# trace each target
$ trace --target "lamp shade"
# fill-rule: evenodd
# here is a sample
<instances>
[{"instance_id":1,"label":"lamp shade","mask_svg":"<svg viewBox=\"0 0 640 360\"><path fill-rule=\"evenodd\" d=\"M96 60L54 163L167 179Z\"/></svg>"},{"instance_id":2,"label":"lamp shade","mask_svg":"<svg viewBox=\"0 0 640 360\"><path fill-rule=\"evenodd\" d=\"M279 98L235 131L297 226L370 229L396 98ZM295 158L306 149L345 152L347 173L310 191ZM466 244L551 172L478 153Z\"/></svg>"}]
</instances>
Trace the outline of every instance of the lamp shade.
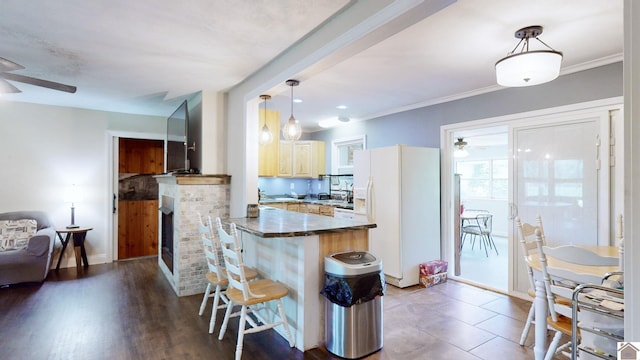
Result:
<instances>
[{"instance_id":1,"label":"lamp shade","mask_svg":"<svg viewBox=\"0 0 640 360\"><path fill-rule=\"evenodd\" d=\"M560 69L562 58L562 53L552 50L537 50L512 54L498 61L495 66L497 82L500 86L517 87L530 86L544 83L553 80L559 76Z\"/></svg>"},{"instance_id":2,"label":"lamp shade","mask_svg":"<svg viewBox=\"0 0 640 360\"><path fill-rule=\"evenodd\" d=\"M77 185L73 184L68 186L67 186L63 193L63 197L64 197L63 201L67 203L71 203L72 204L80 202L83 200L81 191L78 187Z\"/></svg>"},{"instance_id":3,"label":"lamp shade","mask_svg":"<svg viewBox=\"0 0 640 360\"><path fill-rule=\"evenodd\" d=\"M284 139L294 141L300 139L302 132L301 127L297 120L292 115L287 122L283 128L282 131Z\"/></svg>"},{"instance_id":4,"label":"lamp shade","mask_svg":"<svg viewBox=\"0 0 640 360\"><path fill-rule=\"evenodd\" d=\"M463 148L461 149L456 149L454 152L454 157L459 158L467 157L469 154L467 150Z\"/></svg>"},{"instance_id":5,"label":"lamp shade","mask_svg":"<svg viewBox=\"0 0 640 360\"><path fill-rule=\"evenodd\" d=\"M299 80L290 79L286 81L287 85L291 87L291 115L289 119L282 129L283 139L293 141L300 139L302 133L302 129L300 124L295 118L293 114L293 87L299 85Z\"/></svg>"},{"instance_id":6,"label":"lamp shade","mask_svg":"<svg viewBox=\"0 0 640 360\"><path fill-rule=\"evenodd\" d=\"M265 122L262 128L260 133L259 140L259 144L262 145L268 145L272 143L273 141L273 136Z\"/></svg>"},{"instance_id":7,"label":"lamp shade","mask_svg":"<svg viewBox=\"0 0 640 360\"><path fill-rule=\"evenodd\" d=\"M260 97L264 102L264 113L263 111L264 124L261 129L259 136L259 144L264 146L273 143L273 136L270 130L267 125L267 100L271 98L271 95L260 95Z\"/></svg>"}]
</instances>

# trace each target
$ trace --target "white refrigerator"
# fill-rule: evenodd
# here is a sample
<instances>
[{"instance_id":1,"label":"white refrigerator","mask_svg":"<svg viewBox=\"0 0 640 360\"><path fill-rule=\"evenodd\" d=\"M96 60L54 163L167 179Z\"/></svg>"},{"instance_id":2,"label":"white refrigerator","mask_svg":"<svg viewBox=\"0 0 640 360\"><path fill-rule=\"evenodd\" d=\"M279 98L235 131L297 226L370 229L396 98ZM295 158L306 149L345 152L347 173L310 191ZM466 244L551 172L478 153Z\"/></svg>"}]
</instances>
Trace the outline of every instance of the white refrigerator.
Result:
<instances>
[{"instance_id":1,"label":"white refrigerator","mask_svg":"<svg viewBox=\"0 0 640 360\"><path fill-rule=\"evenodd\" d=\"M404 287L419 284L419 263L441 259L440 236L440 157L438 148L410 147L403 144L389 147L355 151L354 156L354 216L366 217L378 226L369 230L369 251L375 256L381 259L387 282L395 286Z\"/></svg>"}]
</instances>

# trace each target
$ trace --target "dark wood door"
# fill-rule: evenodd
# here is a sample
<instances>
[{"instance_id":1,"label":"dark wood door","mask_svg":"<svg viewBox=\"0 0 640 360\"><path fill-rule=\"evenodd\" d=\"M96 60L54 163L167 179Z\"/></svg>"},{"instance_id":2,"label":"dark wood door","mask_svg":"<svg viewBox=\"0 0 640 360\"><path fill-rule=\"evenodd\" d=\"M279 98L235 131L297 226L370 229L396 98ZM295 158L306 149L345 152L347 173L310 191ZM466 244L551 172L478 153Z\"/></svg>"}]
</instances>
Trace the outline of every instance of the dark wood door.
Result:
<instances>
[{"instance_id":1,"label":"dark wood door","mask_svg":"<svg viewBox=\"0 0 640 360\"><path fill-rule=\"evenodd\" d=\"M160 140L152 140L119 138L119 170L118 193L118 259L124 259L158 254L158 186L153 176L164 172L164 142Z\"/></svg>"}]
</instances>

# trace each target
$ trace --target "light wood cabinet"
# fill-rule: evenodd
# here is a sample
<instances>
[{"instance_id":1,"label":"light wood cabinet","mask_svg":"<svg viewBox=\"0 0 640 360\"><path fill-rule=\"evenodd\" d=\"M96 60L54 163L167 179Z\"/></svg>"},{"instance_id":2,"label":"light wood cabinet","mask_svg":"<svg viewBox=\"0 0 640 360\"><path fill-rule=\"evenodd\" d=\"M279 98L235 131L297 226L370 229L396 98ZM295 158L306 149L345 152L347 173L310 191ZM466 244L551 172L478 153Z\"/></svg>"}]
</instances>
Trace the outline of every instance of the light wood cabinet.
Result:
<instances>
[{"instance_id":1,"label":"light wood cabinet","mask_svg":"<svg viewBox=\"0 0 640 360\"><path fill-rule=\"evenodd\" d=\"M289 211L299 212L299 207L300 209L299 203L287 203L286 208Z\"/></svg>"},{"instance_id":2,"label":"light wood cabinet","mask_svg":"<svg viewBox=\"0 0 640 360\"><path fill-rule=\"evenodd\" d=\"M282 141L280 145L279 162L280 160L278 176L285 177L316 178L321 173L325 172L325 143L321 141L297 141L293 142L287 141Z\"/></svg>"},{"instance_id":3,"label":"light wood cabinet","mask_svg":"<svg viewBox=\"0 0 640 360\"><path fill-rule=\"evenodd\" d=\"M282 141L280 145L278 159L279 157L279 165L278 176L283 177L293 177L293 143L289 141Z\"/></svg>"},{"instance_id":4,"label":"light wood cabinet","mask_svg":"<svg viewBox=\"0 0 640 360\"><path fill-rule=\"evenodd\" d=\"M274 207L274 208L285 209L286 211L286 203L268 203L267 206Z\"/></svg>"},{"instance_id":5,"label":"light wood cabinet","mask_svg":"<svg viewBox=\"0 0 640 360\"><path fill-rule=\"evenodd\" d=\"M270 110L266 110L266 123L273 136L273 143L266 145L259 145L258 176L278 176L280 139L280 114L278 111ZM265 123L265 111L260 109L259 116L259 120L258 137Z\"/></svg>"},{"instance_id":6,"label":"light wood cabinet","mask_svg":"<svg viewBox=\"0 0 640 360\"><path fill-rule=\"evenodd\" d=\"M307 212L313 214L319 214L320 212L320 205L316 204L308 204L306 205L307 209Z\"/></svg>"},{"instance_id":7,"label":"light wood cabinet","mask_svg":"<svg viewBox=\"0 0 640 360\"><path fill-rule=\"evenodd\" d=\"M289 211L314 214L328 216L334 216L334 206L330 205L322 205L313 203L297 202L294 201L290 202L278 202L262 204L264 205L285 210Z\"/></svg>"},{"instance_id":8,"label":"light wood cabinet","mask_svg":"<svg viewBox=\"0 0 640 360\"><path fill-rule=\"evenodd\" d=\"M334 208L333 206L325 205L320 205L319 210L320 215L331 216L335 215L334 214Z\"/></svg>"}]
</instances>

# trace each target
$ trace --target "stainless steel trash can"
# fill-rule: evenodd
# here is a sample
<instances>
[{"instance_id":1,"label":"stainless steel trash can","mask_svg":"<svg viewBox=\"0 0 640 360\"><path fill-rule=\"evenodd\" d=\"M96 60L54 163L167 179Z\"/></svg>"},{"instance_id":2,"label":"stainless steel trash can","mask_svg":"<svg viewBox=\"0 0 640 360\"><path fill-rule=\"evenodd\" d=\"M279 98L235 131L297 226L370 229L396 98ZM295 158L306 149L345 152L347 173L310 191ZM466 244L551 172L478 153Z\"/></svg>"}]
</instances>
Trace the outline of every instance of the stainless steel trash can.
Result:
<instances>
[{"instance_id":1,"label":"stainless steel trash can","mask_svg":"<svg viewBox=\"0 0 640 360\"><path fill-rule=\"evenodd\" d=\"M350 251L328 255L325 259L325 287L322 292L325 296L325 333L326 347L328 351L343 358L354 359L363 357L379 350L383 347L383 336L382 332L383 320L382 308L383 302L383 294L385 286L381 260L369 253L364 251Z\"/></svg>"}]
</instances>

